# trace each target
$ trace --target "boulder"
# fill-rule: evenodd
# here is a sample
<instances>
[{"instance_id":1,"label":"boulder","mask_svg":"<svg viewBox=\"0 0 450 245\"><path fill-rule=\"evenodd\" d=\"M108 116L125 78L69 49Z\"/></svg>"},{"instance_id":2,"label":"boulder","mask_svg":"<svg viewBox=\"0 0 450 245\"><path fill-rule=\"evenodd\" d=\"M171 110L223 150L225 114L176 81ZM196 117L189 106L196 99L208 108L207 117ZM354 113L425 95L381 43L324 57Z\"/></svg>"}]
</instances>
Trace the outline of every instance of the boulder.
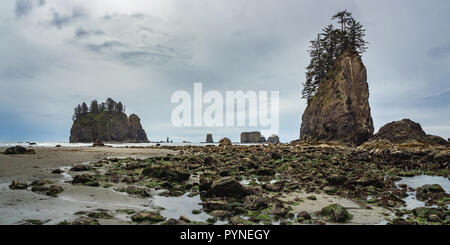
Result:
<instances>
[{"instance_id":1,"label":"boulder","mask_svg":"<svg viewBox=\"0 0 450 245\"><path fill-rule=\"evenodd\" d=\"M214 143L213 139L212 134L207 134L206 139L206 143Z\"/></svg>"},{"instance_id":2,"label":"boulder","mask_svg":"<svg viewBox=\"0 0 450 245\"><path fill-rule=\"evenodd\" d=\"M242 132L240 136L240 142L243 143L265 143L266 141L264 137L265 136L262 136L260 132Z\"/></svg>"},{"instance_id":3,"label":"boulder","mask_svg":"<svg viewBox=\"0 0 450 245\"><path fill-rule=\"evenodd\" d=\"M231 140L227 138L224 138L220 140L219 143L219 147L223 147L232 146L232 144Z\"/></svg>"},{"instance_id":4,"label":"boulder","mask_svg":"<svg viewBox=\"0 0 450 245\"><path fill-rule=\"evenodd\" d=\"M173 169L169 169L166 167L161 167L157 166L159 167L150 167L146 168L142 171L142 175L154 178L156 178L164 180L176 182L180 182L188 180L190 176L189 172L182 170Z\"/></svg>"},{"instance_id":5,"label":"boulder","mask_svg":"<svg viewBox=\"0 0 450 245\"><path fill-rule=\"evenodd\" d=\"M339 204L332 204L328 206L321 209L321 211L317 214L328 217L331 221L332 221L341 223L346 221L352 219L353 216L342 206Z\"/></svg>"},{"instance_id":6,"label":"boulder","mask_svg":"<svg viewBox=\"0 0 450 245\"><path fill-rule=\"evenodd\" d=\"M92 146L93 147L104 147L105 145L102 141L97 139L98 140L95 140Z\"/></svg>"},{"instance_id":7,"label":"boulder","mask_svg":"<svg viewBox=\"0 0 450 245\"><path fill-rule=\"evenodd\" d=\"M240 184L237 180L231 177L225 177L213 182L210 188L209 193L210 196L227 197L231 197L242 198L246 196L251 195L253 192L249 189Z\"/></svg>"},{"instance_id":8,"label":"boulder","mask_svg":"<svg viewBox=\"0 0 450 245\"><path fill-rule=\"evenodd\" d=\"M17 146L13 147L7 148L3 154L35 154L35 153L34 149L27 149L21 146Z\"/></svg>"},{"instance_id":9,"label":"boulder","mask_svg":"<svg viewBox=\"0 0 450 245\"><path fill-rule=\"evenodd\" d=\"M280 143L279 137L277 135L273 134L267 139L267 143Z\"/></svg>"},{"instance_id":10,"label":"boulder","mask_svg":"<svg viewBox=\"0 0 450 245\"><path fill-rule=\"evenodd\" d=\"M142 211L140 212L135 214L131 216L131 220L135 222L142 222L147 221L151 223L158 223L166 220L165 219L165 218L158 213L154 212Z\"/></svg>"},{"instance_id":11,"label":"boulder","mask_svg":"<svg viewBox=\"0 0 450 245\"><path fill-rule=\"evenodd\" d=\"M333 68L328 72L324 81L320 83L317 92L309 102L307 107L302 117L302 123L300 133L300 139L306 141L338 142L347 144L360 145L369 139L373 134L374 129L369 104L369 91L367 79L366 69L359 54L353 51L345 51L335 62Z\"/></svg>"},{"instance_id":12,"label":"boulder","mask_svg":"<svg viewBox=\"0 0 450 245\"><path fill-rule=\"evenodd\" d=\"M19 182L20 181L14 180L9 186L10 189L26 189L28 188L28 184Z\"/></svg>"},{"instance_id":13,"label":"boulder","mask_svg":"<svg viewBox=\"0 0 450 245\"><path fill-rule=\"evenodd\" d=\"M245 197L244 206L246 209L255 211L269 207L269 201L265 198L261 196L257 195L250 195Z\"/></svg>"},{"instance_id":14,"label":"boulder","mask_svg":"<svg viewBox=\"0 0 450 245\"><path fill-rule=\"evenodd\" d=\"M416 193L416 198L421 201L426 201L430 199L432 200L436 200L442 198L445 194L445 190L438 184L434 184L432 185L424 185L420 187L417 188Z\"/></svg>"}]
</instances>

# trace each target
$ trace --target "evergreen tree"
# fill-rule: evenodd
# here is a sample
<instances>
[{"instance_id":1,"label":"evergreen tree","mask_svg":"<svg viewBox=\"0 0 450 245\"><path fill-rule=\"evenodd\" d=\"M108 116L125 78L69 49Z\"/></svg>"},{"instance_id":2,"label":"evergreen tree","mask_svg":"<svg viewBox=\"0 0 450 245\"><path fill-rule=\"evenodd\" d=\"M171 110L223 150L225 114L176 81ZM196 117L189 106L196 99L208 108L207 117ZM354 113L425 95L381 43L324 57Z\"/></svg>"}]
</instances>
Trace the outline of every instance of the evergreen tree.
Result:
<instances>
[{"instance_id":1,"label":"evergreen tree","mask_svg":"<svg viewBox=\"0 0 450 245\"><path fill-rule=\"evenodd\" d=\"M116 106L116 112L121 113L122 113L124 108L123 109L123 104L120 102L118 102Z\"/></svg>"},{"instance_id":2,"label":"evergreen tree","mask_svg":"<svg viewBox=\"0 0 450 245\"><path fill-rule=\"evenodd\" d=\"M99 113L101 113L105 111L106 107L104 102L99 105L99 110L98 108Z\"/></svg>"},{"instance_id":3,"label":"evergreen tree","mask_svg":"<svg viewBox=\"0 0 450 245\"><path fill-rule=\"evenodd\" d=\"M113 99L109 98L106 101L106 110L109 112L114 112L116 107L116 103Z\"/></svg>"},{"instance_id":4,"label":"evergreen tree","mask_svg":"<svg viewBox=\"0 0 450 245\"><path fill-rule=\"evenodd\" d=\"M84 101L81 106L81 113L82 115L86 115L89 111L89 109L86 103Z\"/></svg>"},{"instance_id":5,"label":"evergreen tree","mask_svg":"<svg viewBox=\"0 0 450 245\"><path fill-rule=\"evenodd\" d=\"M339 12L331 18L336 21L340 25L340 29L335 29L332 23L323 29L323 33L318 34L318 36L315 40L311 41L311 45L308 52L311 58L309 65L306 68L306 81L302 83L303 87L302 92L302 98L307 100L309 105L309 103L315 94L319 86L320 82L324 80L328 71L331 70L336 59L344 52L349 49L357 52L361 55L366 51L368 42L364 41L365 34L365 30L361 24L354 19L349 11L345 10Z\"/></svg>"},{"instance_id":6,"label":"evergreen tree","mask_svg":"<svg viewBox=\"0 0 450 245\"><path fill-rule=\"evenodd\" d=\"M98 113L99 111L99 106L97 100L92 100L90 106L89 111L93 113Z\"/></svg>"}]
</instances>

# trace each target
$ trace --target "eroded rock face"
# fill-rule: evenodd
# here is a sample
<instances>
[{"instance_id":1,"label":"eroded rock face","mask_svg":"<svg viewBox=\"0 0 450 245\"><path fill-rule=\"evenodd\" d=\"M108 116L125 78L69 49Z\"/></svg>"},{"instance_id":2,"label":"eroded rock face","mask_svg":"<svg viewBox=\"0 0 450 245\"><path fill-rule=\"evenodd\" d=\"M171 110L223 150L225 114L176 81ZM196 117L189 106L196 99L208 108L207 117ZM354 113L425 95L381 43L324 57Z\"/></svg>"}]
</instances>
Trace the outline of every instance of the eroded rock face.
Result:
<instances>
[{"instance_id":1,"label":"eroded rock face","mask_svg":"<svg viewBox=\"0 0 450 245\"><path fill-rule=\"evenodd\" d=\"M260 134L262 133L258 132L242 132L240 136L240 139L241 143L262 143L266 142L265 137Z\"/></svg>"},{"instance_id":2,"label":"eroded rock face","mask_svg":"<svg viewBox=\"0 0 450 245\"><path fill-rule=\"evenodd\" d=\"M405 143L413 141L420 141L432 144L441 145L448 145L449 143L444 139L438 136L431 135L427 135L423 130L420 124L413 121L409 119L404 119L400 121L395 121L387 124L380 128L380 129L371 139L371 141L382 140L387 140L392 143L396 144Z\"/></svg>"},{"instance_id":3,"label":"eroded rock face","mask_svg":"<svg viewBox=\"0 0 450 245\"><path fill-rule=\"evenodd\" d=\"M95 115L88 115L87 117L75 120L71 129L70 143L104 141L102 142L126 142L145 143L149 142L146 134L137 115L133 114L128 117L125 113L120 113L105 112Z\"/></svg>"},{"instance_id":4,"label":"eroded rock face","mask_svg":"<svg viewBox=\"0 0 450 245\"><path fill-rule=\"evenodd\" d=\"M333 68L327 75L326 80L320 84L316 94L311 100L302 117L302 124L300 132L300 140L313 141L338 142L349 144L360 145L369 139L373 134L374 129L369 104L369 91L368 87L366 69L358 53L350 51L345 51L336 61Z\"/></svg>"}]
</instances>

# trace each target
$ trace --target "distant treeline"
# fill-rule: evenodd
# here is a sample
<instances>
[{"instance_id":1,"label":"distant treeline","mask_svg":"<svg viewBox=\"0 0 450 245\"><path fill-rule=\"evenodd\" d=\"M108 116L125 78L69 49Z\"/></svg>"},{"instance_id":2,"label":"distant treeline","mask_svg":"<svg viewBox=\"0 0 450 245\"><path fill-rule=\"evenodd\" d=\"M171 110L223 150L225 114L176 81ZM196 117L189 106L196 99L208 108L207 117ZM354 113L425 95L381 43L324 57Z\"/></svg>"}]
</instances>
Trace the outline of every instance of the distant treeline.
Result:
<instances>
[{"instance_id":1,"label":"distant treeline","mask_svg":"<svg viewBox=\"0 0 450 245\"><path fill-rule=\"evenodd\" d=\"M77 105L74 110L73 121L88 115L89 113L96 114L105 112L116 113L125 113L125 109L124 105L120 102L117 102L110 98L109 98L104 102L99 104L97 100L92 100L89 107L88 106L84 101L82 104Z\"/></svg>"}]
</instances>

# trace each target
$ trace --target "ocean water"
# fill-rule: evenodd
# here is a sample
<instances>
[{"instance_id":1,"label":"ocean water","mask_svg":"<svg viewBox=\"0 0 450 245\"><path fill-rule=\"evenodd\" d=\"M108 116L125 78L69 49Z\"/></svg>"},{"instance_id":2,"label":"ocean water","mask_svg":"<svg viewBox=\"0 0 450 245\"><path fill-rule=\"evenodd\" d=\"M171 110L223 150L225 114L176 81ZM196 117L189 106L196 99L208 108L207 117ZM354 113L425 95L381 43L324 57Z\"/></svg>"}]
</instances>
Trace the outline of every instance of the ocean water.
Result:
<instances>
[{"instance_id":1,"label":"ocean water","mask_svg":"<svg viewBox=\"0 0 450 245\"><path fill-rule=\"evenodd\" d=\"M28 143L24 142L0 142L0 147L11 147L19 145L25 147L31 146L36 147L55 147L56 145L60 145L63 147L87 147L92 146L92 143L78 143L56 142L37 142L32 145ZM106 146L119 147L144 147L155 146L157 143L105 143ZM218 143L159 143L162 146L199 146L214 145L218 145ZM234 144L239 144L238 142Z\"/></svg>"}]
</instances>

